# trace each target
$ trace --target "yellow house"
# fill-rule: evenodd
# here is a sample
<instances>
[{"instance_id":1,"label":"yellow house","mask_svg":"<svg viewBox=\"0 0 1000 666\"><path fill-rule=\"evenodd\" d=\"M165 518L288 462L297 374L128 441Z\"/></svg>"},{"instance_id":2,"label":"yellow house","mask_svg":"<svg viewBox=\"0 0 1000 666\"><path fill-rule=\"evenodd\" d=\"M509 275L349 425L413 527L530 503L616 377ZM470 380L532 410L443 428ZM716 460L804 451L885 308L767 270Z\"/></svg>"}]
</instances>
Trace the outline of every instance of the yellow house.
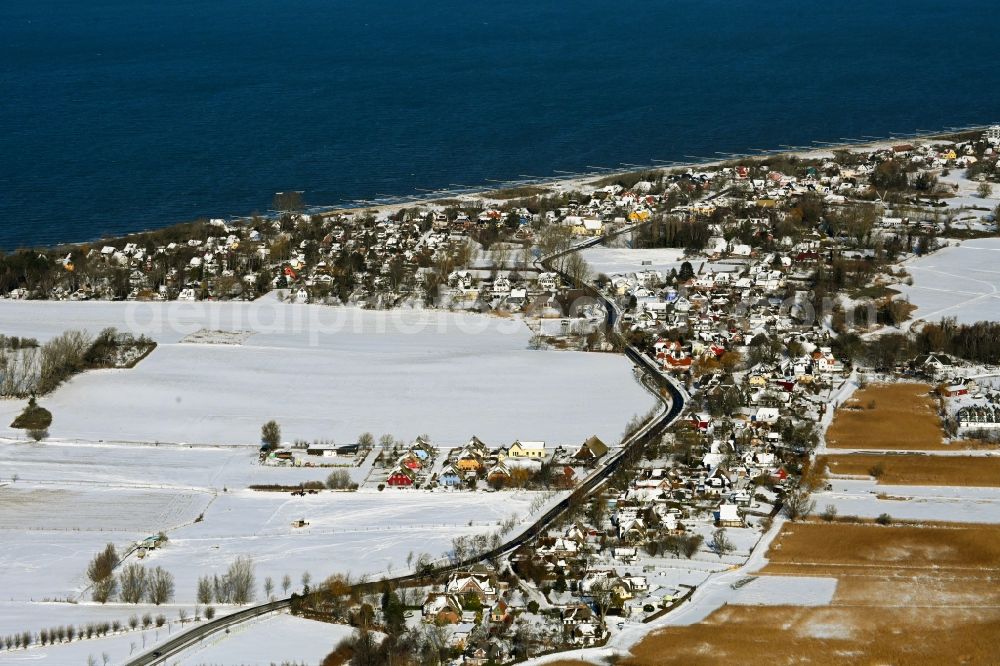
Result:
<instances>
[{"instance_id":1,"label":"yellow house","mask_svg":"<svg viewBox=\"0 0 1000 666\"><path fill-rule=\"evenodd\" d=\"M522 442L518 440L507 449L507 457L512 458L524 458L541 459L545 458L544 442Z\"/></svg>"},{"instance_id":2,"label":"yellow house","mask_svg":"<svg viewBox=\"0 0 1000 666\"><path fill-rule=\"evenodd\" d=\"M754 387L765 387L767 384L767 377L761 374L754 374L749 376L748 381L749 386Z\"/></svg>"},{"instance_id":3,"label":"yellow house","mask_svg":"<svg viewBox=\"0 0 1000 666\"><path fill-rule=\"evenodd\" d=\"M777 204L777 201L773 199L763 198L762 199L758 199L755 203L757 207L764 208L775 208Z\"/></svg>"},{"instance_id":4,"label":"yellow house","mask_svg":"<svg viewBox=\"0 0 1000 666\"><path fill-rule=\"evenodd\" d=\"M957 159L957 153L952 149L951 149L941 155L942 158L946 160L953 160Z\"/></svg>"},{"instance_id":5,"label":"yellow house","mask_svg":"<svg viewBox=\"0 0 1000 666\"><path fill-rule=\"evenodd\" d=\"M602 221L598 219L583 219L572 227L571 231L574 235L591 236L598 236L602 234L604 225Z\"/></svg>"},{"instance_id":6,"label":"yellow house","mask_svg":"<svg viewBox=\"0 0 1000 666\"><path fill-rule=\"evenodd\" d=\"M630 221L635 222L645 221L649 219L650 215L649 211L645 210L638 210L630 213L628 217Z\"/></svg>"},{"instance_id":7,"label":"yellow house","mask_svg":"<svg viewBox=\"0 0 1000 666\"><path fill-rule=\"evenodd\" d=\"M458 458L455 464L455 467L463 471L479 471L483 466L482 461L476 456L470 453L467 453Z\"/></svg>"}]
</instances>

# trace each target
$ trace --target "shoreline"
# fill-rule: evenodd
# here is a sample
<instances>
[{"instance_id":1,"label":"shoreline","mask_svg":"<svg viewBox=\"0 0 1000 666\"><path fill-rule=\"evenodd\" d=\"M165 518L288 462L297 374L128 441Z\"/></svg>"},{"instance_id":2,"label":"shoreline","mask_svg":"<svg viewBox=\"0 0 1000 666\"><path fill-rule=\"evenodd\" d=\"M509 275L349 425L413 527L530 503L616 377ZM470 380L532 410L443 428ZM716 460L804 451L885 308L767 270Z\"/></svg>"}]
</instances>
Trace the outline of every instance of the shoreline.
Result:
<instances>
[{"instance_id":1,"label":"shoreline","mask_svg":"<svg viewBox=\"0 0 1000 666\"><path fill-rule=\"evenodd\" d=\"M882 149L903 143L933 140L952 140L967 133L982 132L994 124L988 123L957 128L851 142L817 142L816 147L792 146L763 150L752 153L730 153L718 158L710 157L698 160L672 161L658 160L648 165L631 165L626 169L612 169L548 178L544 177L518 180L498 181L495 188L476 186L464 189L436 190L424 195L403 195L371 200L357 199L352 206L307 206L300 213L325 217L369 211L373 213L392 214L406 208L441 205L447 200L471 201L475 200L510 201L521 197L491 199L488 194L518 187L535 187L564 192L575 191L598 180L632 175L647 172L663 172L718 166L743 160L754 161L784 156L800 159L817 159L841 150ZM120 235L99 237L88 241L70 241L53 244L31 245L5 250L11 254L26 251L57 251L125 240L194 223L206 217L147 228ZM285 212L268 211L263 214L249 214L227 218L225 223L240 226L255 218L276 219Z\"/></svg>"}]
</instances>

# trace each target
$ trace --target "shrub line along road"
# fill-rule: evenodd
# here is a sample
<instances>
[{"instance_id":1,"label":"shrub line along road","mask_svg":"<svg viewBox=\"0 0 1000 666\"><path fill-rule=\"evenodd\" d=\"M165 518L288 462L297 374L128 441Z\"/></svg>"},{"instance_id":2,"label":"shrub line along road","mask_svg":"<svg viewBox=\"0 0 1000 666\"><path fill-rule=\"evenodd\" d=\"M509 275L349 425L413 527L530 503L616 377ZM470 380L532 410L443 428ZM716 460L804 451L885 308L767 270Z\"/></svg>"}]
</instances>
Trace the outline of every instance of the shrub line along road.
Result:
<instances>
[{"instance_id":1,"label":"shrub line along road","mask_svg":"<svg viewBox=\"0 0 1000 666\"><path fill-rule=\"evenodd\" d=\"M618 310L616 305L592 285L584 284L582 289L602 303L606 311L607 332L622 343L626 357L634 363L646 377L668 394L669 398L657 395L666 408L660 414L626 439L619 450L582 482L576 489L519 534L497 548L458 563L436 567L432 570L379 580L375 582L359 584L367 589L375 589L386 583L398 586L417 584L515 550L541 534L573 504L585 498L602 485L622 464L629 452L660 436L682 413L686 400L686 392L670 378L662 374L651 359L632 346L627 346L617 330ZM126 666L151 666L163 663L211 635L270 613L291 608L292 597L250 607L204 623L182 633L128 662ZM549 271L557 273L568 282L572 282L568 275L551 264L554 259L598 244L615 235L636 229L641 224L628 227L613 234L592 239L541 259L538 263Z\"/></svg>"}]
</instances>

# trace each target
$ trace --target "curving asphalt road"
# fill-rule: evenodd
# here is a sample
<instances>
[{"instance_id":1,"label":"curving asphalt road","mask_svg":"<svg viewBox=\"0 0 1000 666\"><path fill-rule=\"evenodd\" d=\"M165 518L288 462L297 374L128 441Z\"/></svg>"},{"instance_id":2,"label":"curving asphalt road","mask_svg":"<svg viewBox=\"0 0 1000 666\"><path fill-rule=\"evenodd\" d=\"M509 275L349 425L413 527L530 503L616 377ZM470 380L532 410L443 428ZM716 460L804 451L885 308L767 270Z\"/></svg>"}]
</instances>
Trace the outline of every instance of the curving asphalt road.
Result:
<instances>
[{"instance_id":1,"label":"curving asphalt road","mask_svg":"<svg viewBox=\"0 0 1000 666\"><path fill-rule=\"evenodd\" d=\"M621 345L626 356L656 385L665 391L669 398L658 396L666 408L654 419L624 441L620 449L581 483L570 495L554 506L520 534L495 549L464 561L435 568L430 571L405 575L366 584L369 588L388 583L399 586L434 578L513 551L547 530L570 506L591 494L622 466L629 452L660 436L682 413L687 397L685 391L670 378L661 374L653 361L637 349L628 345L617 329L618 307L596 288L588 284L581 288L602 303L606 311L607 330ZM291 606L291 597L247 608L195 626L128 662L126 666L152 666L166 663L168 659L195 645L207 637L236 625ZM570 277L552 264L554 259L599 244L608 237L597 237L591 240L542 258L538 263L548 271L557 273L570 283ZM634 226L614 234L634 230Z\"/></svg>"}]
</instances>

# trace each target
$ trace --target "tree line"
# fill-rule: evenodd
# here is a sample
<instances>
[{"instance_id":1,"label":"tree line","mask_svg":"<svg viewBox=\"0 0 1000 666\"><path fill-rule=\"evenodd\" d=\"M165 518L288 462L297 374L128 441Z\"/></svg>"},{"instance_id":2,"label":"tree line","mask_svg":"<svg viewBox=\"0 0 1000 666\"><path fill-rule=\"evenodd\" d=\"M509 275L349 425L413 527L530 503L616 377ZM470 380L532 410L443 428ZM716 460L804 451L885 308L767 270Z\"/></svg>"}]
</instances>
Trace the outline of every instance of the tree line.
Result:
<instances>
[{"instance_id":1,"label":"tree line","mask_svg":"<svg viewBox=\"0 0 1000 666\"><path fill-rule=\"evenodd\" d=\"M128 333L121 333L113 328L106 328L94 338L84 331L67 331L39 346L35 340L8 338L0 346L0 397L23 398L33 394L44 395L56 389L59 385L73 376L88 369L119 367L124 357L136 360L156 346L155 342L144 336L136 337ZM17 340L17 345L12 344L11 340Z\"/></svg>"}]
</instances>

